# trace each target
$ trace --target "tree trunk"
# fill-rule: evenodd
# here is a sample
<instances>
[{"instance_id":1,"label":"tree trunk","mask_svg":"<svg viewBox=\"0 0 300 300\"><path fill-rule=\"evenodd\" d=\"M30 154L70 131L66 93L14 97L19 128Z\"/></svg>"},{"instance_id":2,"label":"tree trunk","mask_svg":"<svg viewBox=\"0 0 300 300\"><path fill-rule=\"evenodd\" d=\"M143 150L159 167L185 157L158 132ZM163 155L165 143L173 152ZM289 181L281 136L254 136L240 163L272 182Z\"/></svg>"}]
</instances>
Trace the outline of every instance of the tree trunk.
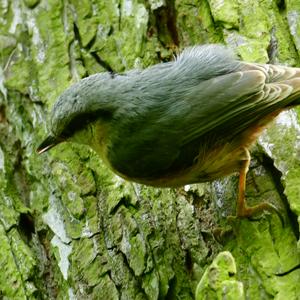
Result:
<instances>
[{"instance_id":1,"label":"tree trunk","mask_svg":"<svg viewBox=\"0 0 300 300\"><path fill-rule=\"evenodd\" d=\"M283 113L262 136L252 153L253 158L247 181L247 198L250 206L266 200L280 209L280 217L274 213L266 213L254 220L227 218L234 214L237 195L237 177L233 175L211 183L192 185L177 189L157 189L130 183L119 178L104 166L96 154L86 147L65 142L45 155L37 155L35 149L46 135L48 114L58 95L72 83L90 74L112 70L118 72L170 60L178 49L202 43L225 43L235 50L243 60L278 63L294 66L299 65L300 41L300 5L298 0L239 1L195 0L104 1L96 0L1 0L0 5L0 222L0 298L13 299L196 299L300 299L300 280L298 239L299 235L298 220L300 213L300 129L297 119L298 109Z\"/></svg>"}]
</instances>

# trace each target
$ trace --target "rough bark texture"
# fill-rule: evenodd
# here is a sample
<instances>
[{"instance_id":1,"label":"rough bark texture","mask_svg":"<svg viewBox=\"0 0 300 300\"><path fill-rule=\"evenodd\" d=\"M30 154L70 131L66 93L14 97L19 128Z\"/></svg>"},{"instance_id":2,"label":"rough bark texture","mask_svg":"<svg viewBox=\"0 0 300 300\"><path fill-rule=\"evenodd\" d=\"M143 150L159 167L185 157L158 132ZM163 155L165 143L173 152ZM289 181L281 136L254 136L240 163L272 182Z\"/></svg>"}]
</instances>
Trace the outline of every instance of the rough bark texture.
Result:
<instances>
[{"instance_id":1,"label":"rough bark texture","mask_svg":"<svg viewBox=\"0 0 300 300\"><path fill-rule=\"evenodd\" d=\"M87 75L112 69L119 72L135 67L143 67L162 61L170 60L177 49L190 45L212 42L225 43L235 49L242 59L251 61L281 63L293 66L300 64L300 0L151 0L147 1L127 0L0 0L0 249L0 298L11 299L196 299L300 299L299 251L298 247L300 206L300 128L298 124L299 109L282 114L263 135L254 151L248 180L247 199L252 204L267 200L281 209L284 222L275 214L265 214L256 220L226 219L235 212L237 178L233 176L208 184L194 185L180 189L155 189L126 182L112 174L90 149L66 143L40 157L35 152L35 148L45 135L47 115L57 96L72 83Z\"/></svg>"}]
</instances>

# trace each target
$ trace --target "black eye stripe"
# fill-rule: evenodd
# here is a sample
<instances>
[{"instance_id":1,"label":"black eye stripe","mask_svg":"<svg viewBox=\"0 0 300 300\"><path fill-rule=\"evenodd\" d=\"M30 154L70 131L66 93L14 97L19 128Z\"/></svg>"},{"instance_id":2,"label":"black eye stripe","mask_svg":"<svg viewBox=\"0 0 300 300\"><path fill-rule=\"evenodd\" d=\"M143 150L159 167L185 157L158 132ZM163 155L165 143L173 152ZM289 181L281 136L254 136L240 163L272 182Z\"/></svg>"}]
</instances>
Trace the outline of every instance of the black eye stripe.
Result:
<instances>
[{"instance_id":1,"label":"black eye stripe","mask_svg":"<svg viewBox=\"0 0 300 300\"><path fill-rule=\"evenodd\" d=\"M61 136L65 137L66 138L72 136L75 132L80 130L86 127L87 125L92 123L99 119L107 119L111 118L112 114L112 113L107 111L101 110L97 110L97 111L89 113L83 113L78 115L73 118L65 128L61 134Z\"/></svg>"}]
</instances>

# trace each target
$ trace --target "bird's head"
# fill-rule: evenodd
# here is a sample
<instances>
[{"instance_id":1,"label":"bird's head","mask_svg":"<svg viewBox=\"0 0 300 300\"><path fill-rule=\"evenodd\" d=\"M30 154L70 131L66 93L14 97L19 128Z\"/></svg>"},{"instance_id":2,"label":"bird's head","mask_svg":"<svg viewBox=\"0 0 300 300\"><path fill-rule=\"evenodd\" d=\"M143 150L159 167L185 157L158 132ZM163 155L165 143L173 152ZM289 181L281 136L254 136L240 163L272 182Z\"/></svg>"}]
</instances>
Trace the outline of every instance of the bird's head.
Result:
<instances>
[{"instance_id":1,"label":"bird's head","mask_svg":"<svg viewBox=\"0 0 300 300\"><path fill-rule=\"evenodd\" d=\"M40 154L52 148L63 141L71 141L79 143L91 145L95 133L96 124L100 122L102 124L111 117L114 111L114 101L112 93L110 91L110 83L113 79L109 73L103 73L90 76L73 85L62 93L54 105L51 113L49 125L50 133L37 149L37 152Z\"/></svg>"}]
</instances>

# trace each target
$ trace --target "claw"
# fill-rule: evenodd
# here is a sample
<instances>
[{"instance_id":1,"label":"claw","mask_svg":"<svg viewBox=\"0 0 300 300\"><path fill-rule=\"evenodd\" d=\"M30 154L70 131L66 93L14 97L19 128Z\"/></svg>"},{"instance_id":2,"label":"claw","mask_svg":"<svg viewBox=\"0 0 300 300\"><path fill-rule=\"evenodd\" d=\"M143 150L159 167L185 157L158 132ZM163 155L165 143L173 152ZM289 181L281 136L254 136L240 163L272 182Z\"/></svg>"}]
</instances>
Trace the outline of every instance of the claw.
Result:
<instances>
[{"instance_id":1,"label":"claw","mask_svg":"<svg viewBox=\"0 0 300 300\"><path fill-rule=\"evenodd\" d=\"M249 168L251 157L248 149L244 147L246 155L246 159L242 161L239 178L239 194L237 202L237 209L236 216L239 218L249 218L258 213L266 211L275 212L279 217L282 223L283 224L285 223L284 222L282 214L277 207L270 203L264 202L254 206L248 208L245 197L246 181L246 176Z\"/></svg>"}]
</instances>

